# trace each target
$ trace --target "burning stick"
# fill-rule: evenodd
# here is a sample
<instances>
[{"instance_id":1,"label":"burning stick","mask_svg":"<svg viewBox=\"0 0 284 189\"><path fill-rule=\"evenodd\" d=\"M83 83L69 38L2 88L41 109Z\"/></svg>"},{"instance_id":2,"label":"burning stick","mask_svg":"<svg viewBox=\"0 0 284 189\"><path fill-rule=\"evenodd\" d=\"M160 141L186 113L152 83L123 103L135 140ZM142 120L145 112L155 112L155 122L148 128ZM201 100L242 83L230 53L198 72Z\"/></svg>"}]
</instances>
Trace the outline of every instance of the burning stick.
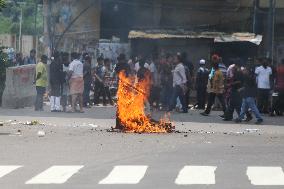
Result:
<instances>
[{"instance_id":1,"label":"burning stick","mask_svg":"<svg viewBox=\"0 0 284 189\"><path fill-rule=\"evenodd\" d=\"M118 98L117 107L117 128L122 128L123 132L140 133L166 133L173 132L174 128L171 122L166 119L162 119L161 121L156 121L145 115L144 108L145 100L148 95L150 83L150 79L146 78L138 82L137 86L134 86L130 83L135 79L133 77L131 78L126 77L122 72L119 76L120 81L117 94ZM134 90L128 90L127 88L132 89Z\"/></svg>"},{"instance_id":2,"label":"burning stick","mask_svg":"<svg viewBox=\"0 0 284 189\"><path fill-rule=\"evenodd\" d=\"M125 81L121 80L120 82L127 87L128 87L134 90L139 93L140 93L144 95L145 95L147 94L143 91L137 88L129 83Z\"/></svg>"}]
</instances>

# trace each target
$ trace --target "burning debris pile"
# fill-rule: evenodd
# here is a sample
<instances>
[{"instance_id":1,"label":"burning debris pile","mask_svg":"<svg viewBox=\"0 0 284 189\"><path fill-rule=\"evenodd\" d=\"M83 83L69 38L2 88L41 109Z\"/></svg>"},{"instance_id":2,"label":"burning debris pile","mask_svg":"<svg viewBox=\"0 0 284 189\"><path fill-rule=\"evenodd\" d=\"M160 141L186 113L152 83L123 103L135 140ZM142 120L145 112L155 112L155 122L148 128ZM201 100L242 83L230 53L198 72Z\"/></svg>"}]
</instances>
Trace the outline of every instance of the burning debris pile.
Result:
<instances>
[{"instance_id":1,"label":"burning debris pile","mask_svg":"<svg viewBox=\"0 0 284 189\"><path fill-rule=\"evenodd\" d=\"M173 132L174 127L167 116L159 121L154 121L156 120L151 119L149 115L146 115L144 108L148 98L150 89L150 77L146 77L142 80L136 81L136 78L132 76L128 77L127 78L123 72L119 74L119 85L117 95L118 95L117 110L117 119L118 119L117 123L117 127L121 127L124 132L137 133L168 133Z\"/></svg>"}]
</instances>

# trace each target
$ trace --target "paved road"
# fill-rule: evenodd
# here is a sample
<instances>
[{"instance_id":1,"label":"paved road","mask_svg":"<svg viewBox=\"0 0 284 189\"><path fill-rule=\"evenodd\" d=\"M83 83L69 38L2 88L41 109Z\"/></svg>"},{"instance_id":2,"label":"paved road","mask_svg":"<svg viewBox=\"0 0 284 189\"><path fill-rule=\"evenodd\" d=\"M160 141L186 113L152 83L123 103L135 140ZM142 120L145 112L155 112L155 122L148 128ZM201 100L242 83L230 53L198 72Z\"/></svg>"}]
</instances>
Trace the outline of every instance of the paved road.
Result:
<instances>
[{"instance_id":1,"label":"paved road","mask_svg":"<svg viewBox=\"0 0 284 189\"><path fill-rule=\"evenodd\" d=\"M159 134L136 134L110 133L105 130L114 124L114 108L97 108L88 111L84 114L57 114L45 112L35 113L31 109L19 110L6 110L0 109L0 120L7 121L0 129L0 189L70 189L113 188L117 189L134 188L142 189L146 188L155 189L190 188L234 189L255 188L259 189L284 188L284 118L267 118L264 125L224 123L218 118L218 112L214 112L210 117L199 117L198 112L192 111L188 114L176 114L172 115L178 130L185 133ZM46 125L29 126L21 123L33 120L38 120ZM41 130L47 134L43 137L38 137L37 132Z\"/></svg>"}]
</instances>

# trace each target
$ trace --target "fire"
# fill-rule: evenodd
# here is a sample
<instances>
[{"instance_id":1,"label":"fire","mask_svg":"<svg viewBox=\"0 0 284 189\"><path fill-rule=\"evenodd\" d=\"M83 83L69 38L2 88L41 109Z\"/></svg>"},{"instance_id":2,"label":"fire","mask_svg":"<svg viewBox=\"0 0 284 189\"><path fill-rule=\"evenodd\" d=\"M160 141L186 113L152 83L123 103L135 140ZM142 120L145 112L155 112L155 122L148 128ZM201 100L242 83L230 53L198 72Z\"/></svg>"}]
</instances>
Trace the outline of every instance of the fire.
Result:
<instances>
[{"instance_id":1,"label":"fire","mask_svg":"<svg viewBox=\"0 0 284 189\"><path fill-rule=\"evenodd\" d=\"M117 113L120 124L122 125L125 132L142 133L163 133L172 132L172 125L169 120L165 118L160 120L159 122L151 120L150 116L147 116L144 110L145 104L149 95L150 89L150 77L146 77L141 81L138 82L134 76L126 77L122 71L119 75L119 85L117 94L118 98L117 107L118 108Z\"/></svg>"}]
</instances>

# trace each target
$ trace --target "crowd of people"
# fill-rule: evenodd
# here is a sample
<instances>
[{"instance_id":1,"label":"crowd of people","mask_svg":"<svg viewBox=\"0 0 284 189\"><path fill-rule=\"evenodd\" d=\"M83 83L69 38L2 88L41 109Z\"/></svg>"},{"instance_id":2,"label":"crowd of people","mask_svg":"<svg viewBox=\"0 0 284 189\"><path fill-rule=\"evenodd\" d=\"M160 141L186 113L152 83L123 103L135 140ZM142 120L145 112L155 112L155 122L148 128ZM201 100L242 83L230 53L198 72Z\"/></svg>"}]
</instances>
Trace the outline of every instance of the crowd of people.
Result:
<instances>
[{"instance_id":1,"label":"crowd of people","mask_svg":"<svg viewBox=\"0 0 284 189\"><path fill-rule=\"evenodd\" d=\"M284 110L284 59L277 67L273 67L270 60L266 58L258 58L253 64L250 59L247 63L243 63L240 58L231 59L229 63L224 63L220 55L214 54L207 62L204 58L199 61L199 68L195 70L193 65L187 58L186 53L168 54L161 56L142 57L142 56L133 57L127 60L125 55L121 54L115 63L108 58L100 57L96 60L96 66L92 67L92 57L86 53L81 54L77 53L64 53L54 52L50 66L49 82L47 78L47 70L44 64L46 64L48 59L44 54L41 58L41 60L36 67L36 76L35 81L37 92L35 110L42 111L43 96L48 83L50 84L49 98L52 112L66 111L69 112L84 112L83 108L102 103L104 105L115 105L114 98L115 90L111 90L111 86L117 86L117 77L119 72L123 70L128 74L143 78L144 73L149 73L151 77L150 95L148 100L150 108L159 110L170 111L176 110L182 113L187 113L190 107L189 104L193 103L192 92L196 90L196 102L192 108L204 110L201 115L205 116L209 115L213 106L218 107L219 103L223 112L221 116L224 121L233 121L234 111L239 115L234 119L237 122L252 120L252 112L255 116L257 125L263 122L262 114L270 113L271 116L278 115L282 115ZM93 91L93 99L90 98L91 91ZM69 111L68 105L72 105ZM79 110L76 109L79 104Z\"/></svg>"}]
</instances>

